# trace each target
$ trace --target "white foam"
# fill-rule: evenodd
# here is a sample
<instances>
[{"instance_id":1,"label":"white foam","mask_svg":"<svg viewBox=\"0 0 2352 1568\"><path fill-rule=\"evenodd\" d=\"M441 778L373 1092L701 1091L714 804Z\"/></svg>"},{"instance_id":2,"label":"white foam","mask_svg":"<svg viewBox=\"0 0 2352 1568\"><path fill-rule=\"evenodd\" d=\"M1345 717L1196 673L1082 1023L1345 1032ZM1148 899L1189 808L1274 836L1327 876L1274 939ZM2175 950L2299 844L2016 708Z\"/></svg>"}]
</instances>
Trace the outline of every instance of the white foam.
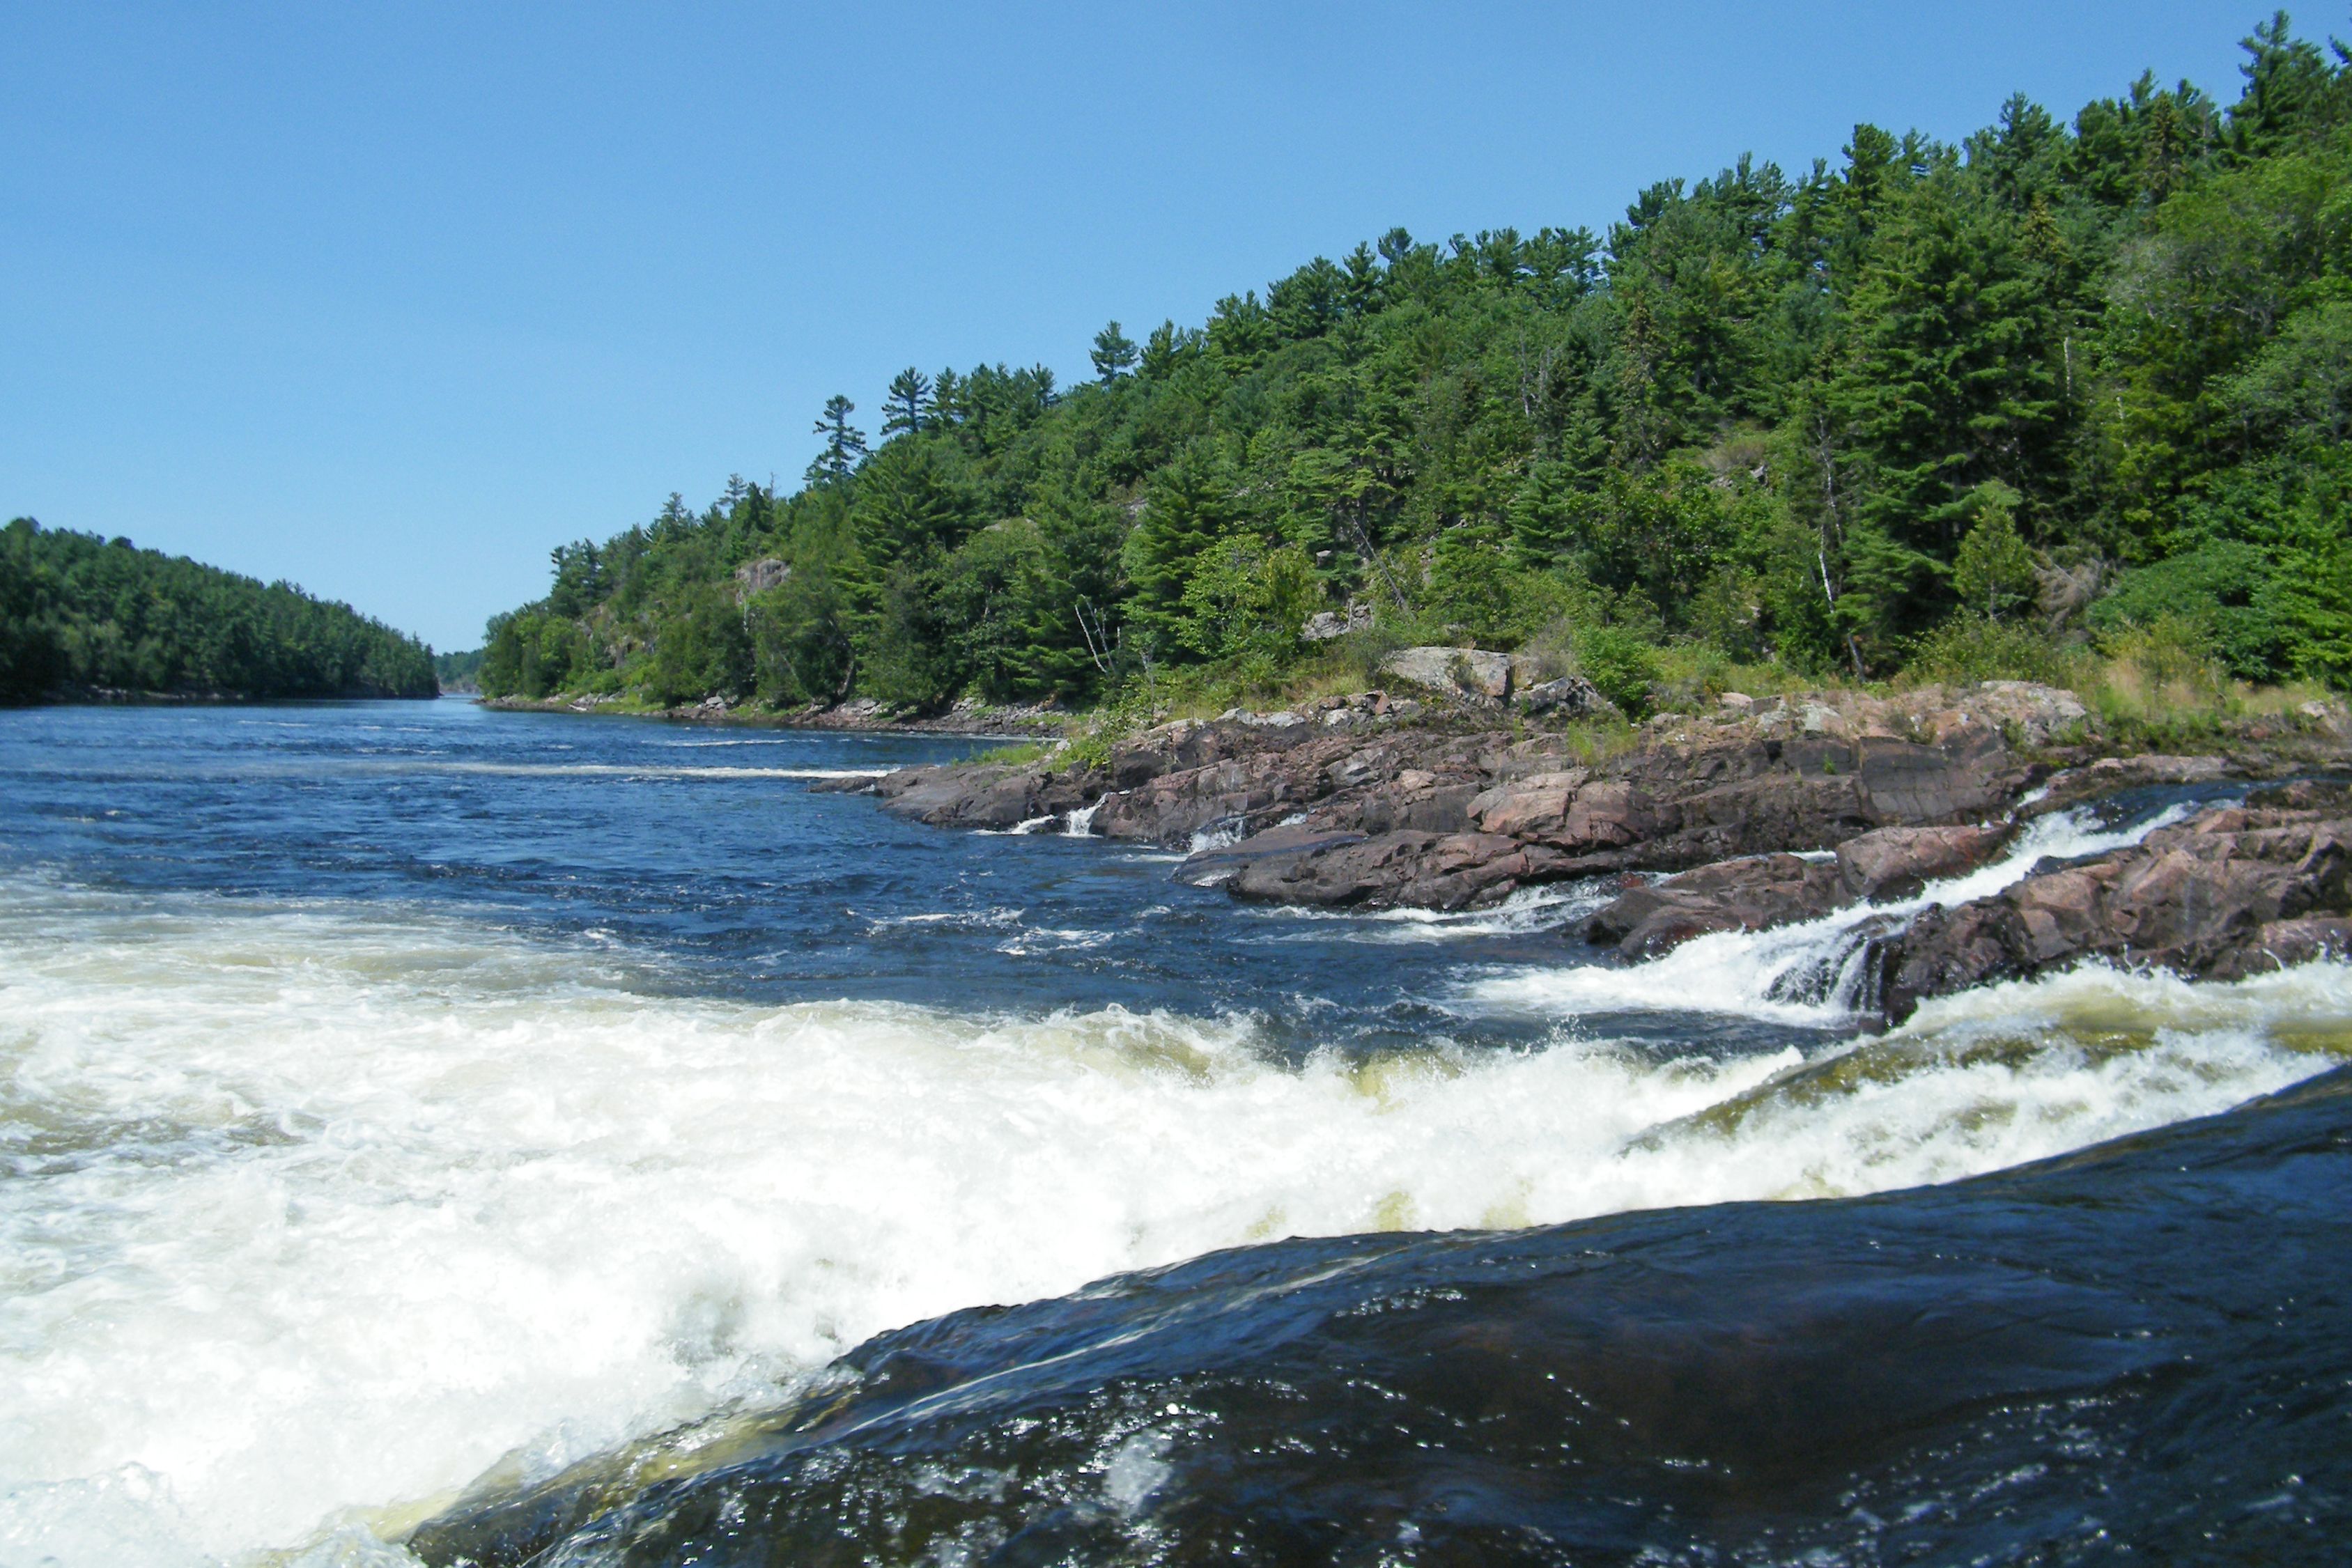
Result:
<instances>
[{"instance_id":1,"label":"white foam","mask_svg":"<svg viewBox=\"0 0 2352 1568\"><path fill-rule=\"evenodd\" d=\"M1525 935L1557 929L1596 911L1618 894L1612 879L1517 889L1499 904L1483 909L1450 912L1414 908L1396 908L1368 912L1263 904L1244 906L1253 915L1274 925L1344 923L1353 939L1368 942L1414 945L1486 936ZM1328 938L1328 929L1297 934L1297 940L1319 941Z\"/></svg>"},{"instance_id":2,"label":"white foam","mask_svg":"<svg viewBox=\"0 0 2352 1568\"><path fill-rule=\"evenodd\" d=\"M1108 1273L1284 1234L1545 1222L1632 1207L1878 1188L1981 1169L2229 1104L2327 1065L2311 1033L2352 1019L2352 968L2325 964L2229 988L2093 975L1940 1005L1903 1033L1854 1049L1924 1052L1905 1072L1834 1093L1803 1092L1799 1053L1664 1064L1611 1042L1566 1039L1526 1053L1410 1052L1362 1066L1328 1054L1289 1067L1259 1052L1250 1023L1100 1012L1002 1022L887 1003L763 1007L629 988L626 956L581 954L458 924L144 899L16 883L0 888L0 1131L19 1170L0 1194L0 1563L173 1564L305 1545L318 1563L380 1561L345 1511L432 1500L520 1446L545 1469L799 1375L874 1333L959 1307L1055 1295ZM2155 1019L2145 1048L2094 1054L2062 1032L2083 1009ZM2052 1032L2033 1053L1937 1054L1940 1042L1998 1028ZM1741 1119L1720 1129L1685 1120L1745 1094Z\"/></svg>"},{"instance_id":3,"label":"white foam","mask_svg":"<svg viewBox=\"0 0 2352 1568\"><path fill-rule=\"evenodd\" d=\"M1192 832L1189 843L1189 853L1197 854L1231 847L1241 842L1247 834L1245 828L1237 821L1226 820Z\"/></svg>"},{"instance_id":4,"label":"white foam","mask_svg":"<svg viewBox=\"0 0 2352 1568\"><path fill-rule=\"evenodd\" d=\"M1916 898L1850 907L1821 918L1757 932L1720 932L1696 937L1658 958L1628 966L1595 963L1493 973L1466 985L1464 998L1474 1006L1534 1012L1548 1019L1654 1010L1728 1014L1792 1024L1836 1025L1849 1020L1864 954L1858 938L1864 923L1908 919L1932 904L1954 905L1990 895L2021 880L2044 857L2067 858L2125 847L2190 814L2184 804L2123 829L2103 827L2087 812L2053 813L2030 824L1999 862L1929 885ZM1814 968L1825 971L1825 980L1792 997L1786 981Z\"/></svg>"},{"instance_id":5,"label":"white foam","mask_svg":"<svg viewBox=\"0 0 2352 1568\"><path fill-rule=\"evenodd\" d=\"M1066 819L1064 831L1066 836L1083 837L1091 836L1091 825L1103 800L1098 798L1095 801L1070 812Z\"/></svg>"}]
</instances>

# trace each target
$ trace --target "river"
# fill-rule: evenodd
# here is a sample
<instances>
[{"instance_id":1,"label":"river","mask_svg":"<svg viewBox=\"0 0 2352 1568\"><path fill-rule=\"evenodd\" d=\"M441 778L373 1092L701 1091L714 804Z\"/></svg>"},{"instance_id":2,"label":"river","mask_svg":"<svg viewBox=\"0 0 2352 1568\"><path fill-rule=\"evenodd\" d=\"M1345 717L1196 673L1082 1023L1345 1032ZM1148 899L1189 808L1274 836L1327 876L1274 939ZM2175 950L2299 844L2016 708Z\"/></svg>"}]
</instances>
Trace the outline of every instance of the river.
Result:
<instances>
[{"instance_id":1,"label":"river","mask_svg":"<svg viewBox=\"0 0 2352 1568\"><path fill-rule=\"evenodd\" d=\"M1707 936L1652 965L1607 964L1561 934L1601 891L1562 887L1475 915L1334 915L1246 906L1170 880L1174 857L1062 834L940 833L810 781L964 755L985 742L500 714L447 698L432 704L39 709L0 715L0 1564L391 1563L541 1558L551 1562L1381 1560L1405 1561L1885 1562L1962 1516L1967 1488L2035 1464L2063 1524L1971 1542L1978 1561L2058 1540L2094 1556L2145 1525L2119 1501L2104 1524L2063 1485L2131 1495L2156 1406L2115 1393L2232 1354L2219 1323L2302 1291L2304 1405L2226 1439L2295 1456L2229 1479L2170 1472L2179 1542L2261 1521L2267 1561L2309 1561L2352 1491L2346 1253L2220 1223L2230 1203L2298 1226L2302 1188L2152 1199L2100 1264L2060 1225L1987 1217L2130 1205L2158 1171L2287 1167L2283 1117L2352 1148L2352 1119L2329 1097L2182 1128L2173 1154L1997 1182L1908 1192L2225 1113L2352 1060L2352 967L2325 963L2225 987L2096 970L1935 1002L1901 1031L1870 1037L1840 1003L1849 916L1769 936ZM1398 1374L1377 1417L1338 1365L1332 1326L1373 1301L1459 1301L1510 1257L1551 1295L1496 1298L1495 1322L1656 1325L1735 1301L1746 1333L1803 1293L1740 1268L1864 1240L1906 1263L1852 1300L1931 1289L1958 1258L2067 1256L2117 1302L2111 1324L2074 1296L2011 1312L2114 1351L2068 1356L1991 1335L1968 1408L2061 1412L1970 1448L1929 1413L1869 1427L1754 1518L1683 1498L1667 1448L1754 1480L1759 1416L1672 1405L1672 1440L1622 1474L1588 1454L1557 1460L1601 1490L1517 1501L1489 1475L1448 1513L1393 1475L1417 1411L1437 1424L1451 1386ZM1721 1211L1720 1237L1648 1294L1621 1270L1567 1297L1563 1260L1669 1244L1681 1206L1809 1199ZM2178 791L2065 819L1946 899L1999 885L2036 857L2122 842L2194 803ZM1175 1298L1239 1325L1344 1273L1366 1292L1267 1340L1165 1329ZM911 1343L1001 1390L941 1414L877 1371ZM1234 1458L1331 1422L1362 1430L1279 1486ZM1819 1393L1784 1367L1783 1427L1833 1428L1865 1394ZM1916 1330L1909 1309L1813 1347L1835 1364ZM1255 1417L1203 1392L1217 1376L1298 1396ZM898 1436L804 1441L819 1401ZM2256 1304L2175 1302L2141 1276L2157 1268ZM1272 1534L1266 1497L1322 1499L1291 1534ZM1404 1338L1361 1353L1443 1362L1440 1341ZM572 1499L524 1530L501 1499ZM1842 1250L1802 1277L1828 1289L1853 1261ZM1766 1336L1798 1355L1809 1332L1790 1319ZM688 1519L736 1544L697 1556ZM1553 1419L1507 1393L1513 1422Z\"/></svg>"}]
</instances>

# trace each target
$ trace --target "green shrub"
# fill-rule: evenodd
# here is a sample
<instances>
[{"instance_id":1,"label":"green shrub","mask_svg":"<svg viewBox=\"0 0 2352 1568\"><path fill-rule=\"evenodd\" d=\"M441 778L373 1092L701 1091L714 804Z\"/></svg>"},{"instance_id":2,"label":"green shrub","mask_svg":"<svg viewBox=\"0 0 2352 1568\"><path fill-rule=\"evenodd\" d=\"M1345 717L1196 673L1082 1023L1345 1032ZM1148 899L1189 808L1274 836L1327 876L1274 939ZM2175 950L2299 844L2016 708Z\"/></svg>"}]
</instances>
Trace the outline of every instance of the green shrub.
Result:
<instances>
[{"instance_id":1,"label":"green shrub","mask_svg":"<svg viewBox=\"0 0 2352 1568\"><path fill-rule=\"evenodd\" d=\"M1630 717L1639 718L1649 712L1652 699L1651 687L1659 676L1654 648L1624 627L1594 625L1580 629L1575 637L1575 653L1582 674Z\"/></svg>"},{"instance_id":2,"label":"green shrub","mask_svg":"<svg viewBox=\"0 0 2352 1568\"><path fill-rule=\"evenodd\" d=\"M2081 653L2038 628L1968 614L1953 617L1913 643L1906 673L1919 679L1960 685L1992 680L2024 680L2059 686L2074 685L2079 674Z\"/></svg>"},{"instance_id":3,"label":"green shrub","mask_svg":"<svg viewBox=\"0 0 2352 1568\"><path fill-rule=\"evenodd\" d=\"M1156 716L1152 690L1147 682L1130 681L1118 688L1095 713L1085 733L1072 737L1066 758L1071 768L1107 768L1114 745L1152 723Z\"/></svg>"},{"instance_id":4,"label":"green shrub","mask_svg":"<svg viewBox=\"0 0 2352 1568\"><path fill-rule=\"evenodd\" d=\"M2239 540L2216 540L2155 564L2124 572L2112 591L2091 607L2085 620L2103 643L2165 620L2200 627L2211 651L2238 676L2256 680L2273 678L2280 673L2290 631L2271 611L2268 590L2273 569L2259 548Z\"/></svg>"}]
</instances>

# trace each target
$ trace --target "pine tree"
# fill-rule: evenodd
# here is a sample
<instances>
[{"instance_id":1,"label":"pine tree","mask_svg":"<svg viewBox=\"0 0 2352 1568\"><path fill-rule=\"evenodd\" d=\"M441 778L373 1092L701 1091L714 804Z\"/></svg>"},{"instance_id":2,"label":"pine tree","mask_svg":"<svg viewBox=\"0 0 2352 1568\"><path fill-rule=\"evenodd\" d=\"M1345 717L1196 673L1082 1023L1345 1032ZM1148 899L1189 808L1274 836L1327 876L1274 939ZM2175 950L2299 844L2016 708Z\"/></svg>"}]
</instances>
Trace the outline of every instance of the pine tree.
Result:
<instances>
[{"instance_id":1,"label":"pine tree","mask_svg":"<svg viewBox=\"0 0 2352 1568\"><path fill-rule=\"evenodd\" d=\"M897 374L888 384L882 434L885 441L898 434L919 434L923 427L925 419L931 412L932 381L911 365Z\"/></svg>"},{"instance_id":2,"label":"pine tree","mask_svg":"<svg viewBox=\"0 0 2352 1568\"><path fill-rule=\"evenodd\" d=\"M1133 371L1140 357L1137 345L1124 334L1118 322L1114 319L1094 337L1091 357L1093 367L1102 384L1108 386Z\"/></svg>"},{"instance_id":3,"label":"pine tree","mask_svg":"<svg viewBox=\"0 0 2352 1568\"><path fill-rule=\"evenodd\" d=\"M837 394L828 399L823 413L813 427L813 434L825 437L825 445L810 465L804 476L811 485L833 483L847 478L867 453L864 434L847 423L856 405L845 395Z\"/></svg>"},{"instance_id":4,"label":"pine tree","mask_svg":"<svg viewBox=\"0 0 2352 1568\"><path fill-rule=\"evenodd\" d=\"M877 564L884 567L927 560L955 548L971 529L977 509L973 499L953 478L934 443L905 443L887 446L862 470L854 513L857 534Z\"/></svg>"},{"instance_id":5,"label":"pine tree","mask_svg":"<svg viewBox=\"0 0 2352 1568\"><path fill-rule=\"evenodd\" d=\"M2015 526L2016 492L1996 481L1981 486L1970 499L1979 519L1961 541L1953 564L1952 583L1964 609L1990 620L2000 620L2031 599L2036 585L2033 559Z\"/></svg>"},{"instance_id":6,"label":"pine tree","mask_svg":"<svg viewBox=\"0 0 2352 1568\"><path fill-rule=\"evenodd\" d=\"M1841 609L1881 637L1938 619L1948 602L1943 584L1977 486L1997 479L2032 498L2063 434L2063 405L2056 366L2058 322L2049 271L2027 257L2012 219L1969 206L1949 189L1949 168L1892 204L1852 303L1846 350L1822 397L1832 422L1849 433L1860 483L1849 547L1852 589Z\"/></svg>"},{"instance_id":7,"label":"pine tree","mask_svg":"<svg viewBox=\"0 0 2352 1568\"><path fill-rule=\"evenodd\" d=\"M1122 559L1134 591L1133 617L1155 636L1164 653L1185 646L1188 621L1184 597L1195 560L1224 530L1232 517L1231 478L1212 449L1197 442L1159 475L1150 491L1141 517L1122 546Z\"/></svg>"}]
</instances>

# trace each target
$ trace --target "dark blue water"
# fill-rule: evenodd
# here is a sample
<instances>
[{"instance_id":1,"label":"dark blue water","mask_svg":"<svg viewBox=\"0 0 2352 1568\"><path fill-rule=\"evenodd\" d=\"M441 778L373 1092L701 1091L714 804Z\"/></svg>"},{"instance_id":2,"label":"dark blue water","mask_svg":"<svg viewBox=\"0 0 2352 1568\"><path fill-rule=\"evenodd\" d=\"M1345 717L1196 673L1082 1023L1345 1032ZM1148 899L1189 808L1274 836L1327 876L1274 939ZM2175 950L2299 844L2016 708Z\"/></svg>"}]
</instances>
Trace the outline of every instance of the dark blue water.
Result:
<instances>
[{"instance_id":1,"label":"dark blue water","mask_svg":"<svg viewBox=\"0 0 2352 1568\"><path fill-rule=\"evenodd\" d=\"M1105 1007L1250 1015L1287 1048L1526 1042L1548 1026L1522 1013L1448 1006L1465 974L1587 956L1560 941L1558 929L1595 901L1554 896L1484 916L1364 921L1248 907L1169 878L1176 857L1064 836L952 834L898 821L864 795L811 792L812 778L951 760L1004 742L953 737L768 730L490 711L449 698L437 702L234 707L58 708L0 713L0 865L44 869L97 886L445 911L556 940L612 945L647 962L639 983L752 999L885 998L1014 1013ZM1762 1049L1819 1033L1719 1019L1708 1028ZM1669 1050L1688 1030L1636 1015L1606 1019L1615 1032L1654 1033Z\"/></svg>"}]
</instances>

